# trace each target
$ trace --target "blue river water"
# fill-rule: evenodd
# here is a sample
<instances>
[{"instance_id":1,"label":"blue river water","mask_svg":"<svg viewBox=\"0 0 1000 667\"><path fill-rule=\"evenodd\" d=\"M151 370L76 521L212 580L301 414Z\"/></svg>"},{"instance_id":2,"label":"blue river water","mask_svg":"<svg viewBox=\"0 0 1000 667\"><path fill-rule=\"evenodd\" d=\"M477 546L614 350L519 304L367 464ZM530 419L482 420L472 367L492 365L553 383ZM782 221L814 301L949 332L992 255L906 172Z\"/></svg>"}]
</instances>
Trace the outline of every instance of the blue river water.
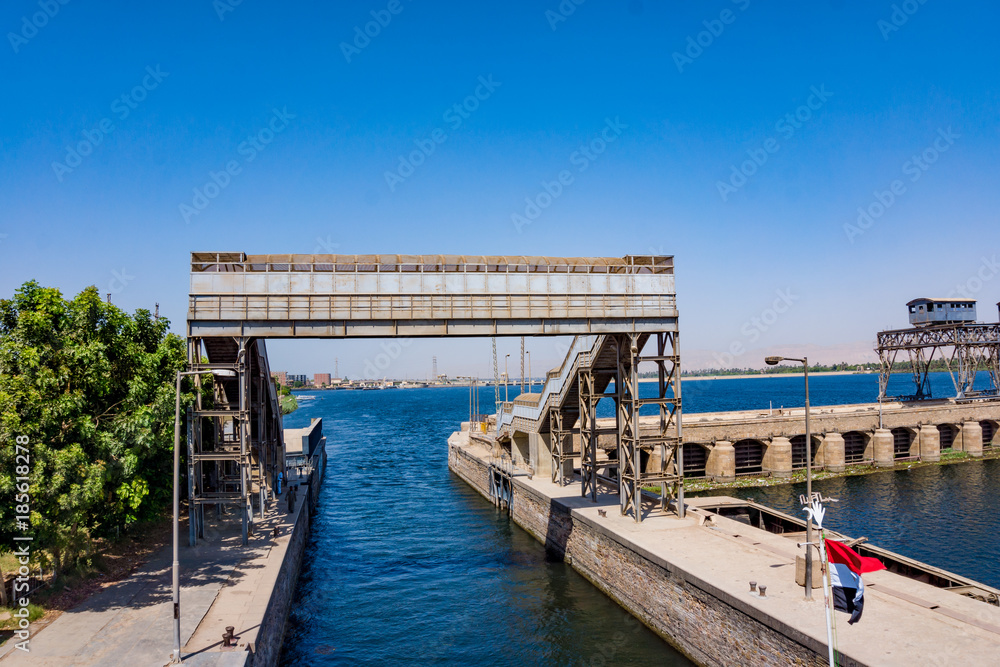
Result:
<instances>
[{"instance_id":1,"label":"blue river water","mask_svg":"<svg viewBox=\"0 0 1000 667\"><path fill-rule=\"evenodd\" d=\"M311 417L323 417L329 461L283 649L282 665L372 664L595 665L688 665L692 664L567 566L548 557L543 547L448 470L446 438L468 417L469 389L453 388L299 392L300 409L285 418L286 428L307 425ZM994 567L1000 548L1000 519L996 499L1000 490L1000 459L820 481L814 487L842 501L829 510L829 527L1000 588ZM691 380L683 383L685 412L802 406L802 377L770 377L747 379ZM810 378L813 405L869 402L877 396L877 375L842 375ZM797 485L728 491L798 515ZM935 396L953 394L947 374L932 377ZM483 411L492 411L494 392L487 386L479 394ZM598 412L610 414L610 406L601 404ZM645 384L641 393L652 392L654 384Z\"/></svg>"}]
</instances>

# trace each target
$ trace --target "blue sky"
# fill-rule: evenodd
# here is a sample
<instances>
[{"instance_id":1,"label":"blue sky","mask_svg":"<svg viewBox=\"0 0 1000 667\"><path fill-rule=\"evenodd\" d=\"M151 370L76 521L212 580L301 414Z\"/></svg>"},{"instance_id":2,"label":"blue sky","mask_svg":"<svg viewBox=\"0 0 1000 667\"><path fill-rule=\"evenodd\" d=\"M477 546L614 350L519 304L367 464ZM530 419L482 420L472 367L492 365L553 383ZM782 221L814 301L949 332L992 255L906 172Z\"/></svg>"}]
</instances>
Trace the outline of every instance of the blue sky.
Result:
<instances>
[{"instance_id":1,"label":"blue sky","mask_svg":"<svg viewBox=\"0 0 1000 667\"><path fill-rule=\"evenodd\" d=\"M774 5L757 0L467 3L412 0L332 3L200 2L147 3L10 0L0 10L0 122L0 294L7 296L30 277L72 294L93 283L128 310L155 304L183 330L190 251L604 255L675 254L685 350L693 366L724 357L738 343L732 366L759 366L760 350L805 346L832 355L869 348L878 328L905 323L904 302L919 295L948 295L960 287L979 299L981 319L996 317L1000 142L996 25L1000 10L989 2L867 2L852 0ZM273 343L271 365L299 372L331 370L336 355L342 373L360 374L364 361L380 351L378 341L343 343ZM417 341L402 352L393 369L397 375L426 376L435 353L442 373L487 372L489 342ZM545 209L529 207L562 172L572 179ZM555 341L531 341L539 369L559 357Z\"/></svg>"}]
</instances>

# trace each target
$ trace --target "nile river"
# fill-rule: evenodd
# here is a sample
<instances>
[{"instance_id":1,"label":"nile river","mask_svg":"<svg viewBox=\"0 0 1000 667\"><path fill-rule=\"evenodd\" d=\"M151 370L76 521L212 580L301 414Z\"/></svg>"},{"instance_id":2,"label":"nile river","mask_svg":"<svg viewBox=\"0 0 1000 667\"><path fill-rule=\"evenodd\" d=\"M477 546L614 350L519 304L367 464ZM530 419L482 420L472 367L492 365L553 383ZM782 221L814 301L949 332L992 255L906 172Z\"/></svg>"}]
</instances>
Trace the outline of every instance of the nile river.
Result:
<instances>
[{"instance_id":1,"label":"nile river","mask_svg":"<svg viewBox=\"0 0 1000 667\"><path fill-rule=\"evenodd\" d=\"M283 665L357 664L522 665L687 665L691 664L566 565L548 558L543 547L447 470L447 438L468 416L468 390L460 388L301 392L299 410L285 418L285 427L305 426L311 417L323 417L329 461L283 649ZM992 566L1000 549L1000 526L995 499L1000 488L1000 459L817 482L815 488L842 501L831 508L827 522L832 528L998 587L1000 579ZM686 412L802 406L802 378L774 378L685 381ZM866 402L877 396L877 377L872 375L812 377L811 394L814 405ZM740 495L798 515L798 487L741 490ZM948 376L934 378L935 395L948 395ZM493 406L493 389L481 393L482 407Z\"/></svg>"}]
</instances>

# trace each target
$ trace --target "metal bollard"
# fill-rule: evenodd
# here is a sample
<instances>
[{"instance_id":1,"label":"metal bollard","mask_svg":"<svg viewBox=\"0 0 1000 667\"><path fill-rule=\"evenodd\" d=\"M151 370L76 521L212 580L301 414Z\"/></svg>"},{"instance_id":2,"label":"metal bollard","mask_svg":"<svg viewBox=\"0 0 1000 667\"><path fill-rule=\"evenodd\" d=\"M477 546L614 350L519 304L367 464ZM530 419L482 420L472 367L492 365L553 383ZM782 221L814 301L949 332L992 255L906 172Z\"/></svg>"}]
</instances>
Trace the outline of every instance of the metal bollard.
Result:
<instances>
[{"instance_id":1,"label":"metal bollard","mask_svg":"<svg viewBox=\"0 0 1000 667\"><path fill-rule=\"evenodd\" d=\"M757 584L754 580L749 582L751 592L756 592L757 588Z\"/></svg>"},{"instance_id":2,"label":"metal bollard","mask_svg":"<svg viewBox=\"0 0 1000 667\"><path fill-rule=\"evenodd\" d=\"M766 586L764 585L760 585L759 587L760 597L766 597Z\"/></svg>"}]
</instances>

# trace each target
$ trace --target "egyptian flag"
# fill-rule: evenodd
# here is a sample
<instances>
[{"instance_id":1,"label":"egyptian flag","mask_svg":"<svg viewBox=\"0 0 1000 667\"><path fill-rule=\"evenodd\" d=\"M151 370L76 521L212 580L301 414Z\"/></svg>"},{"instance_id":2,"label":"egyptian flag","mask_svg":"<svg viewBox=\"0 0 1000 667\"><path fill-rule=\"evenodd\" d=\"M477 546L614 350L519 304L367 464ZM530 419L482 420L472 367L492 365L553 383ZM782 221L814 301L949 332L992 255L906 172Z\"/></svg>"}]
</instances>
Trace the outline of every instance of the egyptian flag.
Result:
<instances>
[{"instance_id":1,"label":"egyptian flag","mask_svg":"<svg viewBox=\"0 0 1000 667\"><path fill-rule=\"evenodd\" d=\"M851 614L848 624L853 624L860 620L863 609L864 586L861 574L887 569L877 558L861 556L849 547L840 542L828 539L825 541L830 571L834 608Z\"/></svg>"}]
</instances>

